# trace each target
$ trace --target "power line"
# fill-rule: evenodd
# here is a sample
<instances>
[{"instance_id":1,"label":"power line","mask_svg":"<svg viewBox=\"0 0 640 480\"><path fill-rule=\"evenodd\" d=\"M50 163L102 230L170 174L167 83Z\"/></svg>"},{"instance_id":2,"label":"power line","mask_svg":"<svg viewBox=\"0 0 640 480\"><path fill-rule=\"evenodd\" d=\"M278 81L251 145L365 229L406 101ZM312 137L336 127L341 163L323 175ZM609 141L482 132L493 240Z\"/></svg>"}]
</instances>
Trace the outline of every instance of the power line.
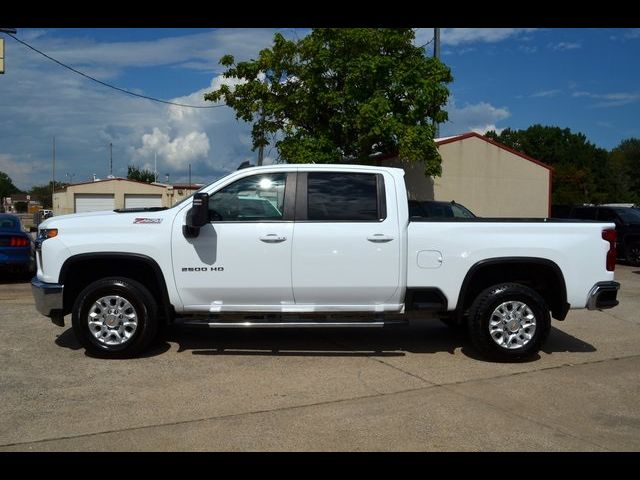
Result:
<instances>
[{"instance_id":1,"label":"power line","mask_svg":"<svg viewBox=\"0 0 640 480\"><path fill-rule=\"evenodd\" d=\"M19 39L10 33L4 32L18 42L48 59L69 70L97 83L107 87L129 95L161 103L182 107L191 108L206 109L213 108L224 107L227 106L223 104L219 105L200 106L184 104L168 101L132 92L107 83L97 79L74 68L63 63L41 51L27 43Z\"/></svg>"}]
</instances>

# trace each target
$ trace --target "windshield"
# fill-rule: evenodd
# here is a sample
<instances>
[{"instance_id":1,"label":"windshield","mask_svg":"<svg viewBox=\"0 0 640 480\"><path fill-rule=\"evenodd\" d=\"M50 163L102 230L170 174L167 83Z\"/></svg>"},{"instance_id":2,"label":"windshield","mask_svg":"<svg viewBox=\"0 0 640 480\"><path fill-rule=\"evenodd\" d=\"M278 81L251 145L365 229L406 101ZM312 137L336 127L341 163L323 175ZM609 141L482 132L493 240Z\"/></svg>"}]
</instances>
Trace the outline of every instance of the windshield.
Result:
<instances>
[{"instance_id":1,"label":"windshield","mask_svg":"<svg viewBox=\"0 0 640 480\"><path fill-rule=\"evenodd\" d=\"M640 209L632 208L618 208L620 209L615 209L616 213L620 216L623 221L627 223L640 223Z\"/></svg>"},{"instance_id":2,"label":"windshield","mask_svg":"<svg viewBox=\"0 0 640 480\"><path fill-rule=\"evenodd\" d=\"M0 217L0 230L10 230L14 231L18 229L18 226L17 221L10 217Z\"/></svg>"}]
</instances>

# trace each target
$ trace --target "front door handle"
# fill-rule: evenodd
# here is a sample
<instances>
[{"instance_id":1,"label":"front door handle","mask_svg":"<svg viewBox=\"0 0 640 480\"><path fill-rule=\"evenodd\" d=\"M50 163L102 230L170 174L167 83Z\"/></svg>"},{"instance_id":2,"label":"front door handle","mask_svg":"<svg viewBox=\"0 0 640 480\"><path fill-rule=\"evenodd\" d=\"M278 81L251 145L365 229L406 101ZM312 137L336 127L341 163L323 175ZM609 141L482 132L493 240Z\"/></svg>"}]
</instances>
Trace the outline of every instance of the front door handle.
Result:
<instances>
[{"instance_id":1,"label":"front door handle","mask_svg":"<svg viewBox=\"0 0 640 480\"><path fill-rule=\"evenodd\" d=\"M267 235L261 236L260 235L259 240L266 243L278 243L282 242L286 240L286 237L282 236L278 236L277 234L269 234Z\"/></svg>"},{"instance_id":2,"label":"front door handle","mask_svg":"<svg viewBox=\"0 0 640 480\"><path fill-rule=\"evenodd\" d=\"M378 243L384 243L392 241L394 239L393 237L382 234L374 234L374 235L367 237L367 240L371 242Z\"/></svg>"}]
</instances>

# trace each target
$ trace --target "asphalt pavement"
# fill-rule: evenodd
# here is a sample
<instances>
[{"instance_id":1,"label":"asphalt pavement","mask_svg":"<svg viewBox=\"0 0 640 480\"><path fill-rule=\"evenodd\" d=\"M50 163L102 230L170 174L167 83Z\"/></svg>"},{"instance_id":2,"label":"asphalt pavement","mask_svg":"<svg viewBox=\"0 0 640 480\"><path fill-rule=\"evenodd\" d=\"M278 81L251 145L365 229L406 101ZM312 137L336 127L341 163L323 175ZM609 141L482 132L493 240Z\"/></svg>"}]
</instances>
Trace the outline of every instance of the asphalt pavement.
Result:
<instances>
[{"instance_id":1,"label":"asphalt pavement","mask_svg":"<svg viewBox=\"0 0 640 480\"><path fill-rule=\"evenodd\" d=\"M571 311L564 322L554 321L549 340L538 357L522 363L491 363L480 358L466 337L435 320L416 326L374 330L275 330L239 331L174 329L143 358L127 360L102 360L85 355L69 326L58 328L36 312L28 283L0 280L0 451L499 451L640 451L640 268L618 265L615 278L622 283L619 307L605 311Z\"/></svg>"}]
</instances>

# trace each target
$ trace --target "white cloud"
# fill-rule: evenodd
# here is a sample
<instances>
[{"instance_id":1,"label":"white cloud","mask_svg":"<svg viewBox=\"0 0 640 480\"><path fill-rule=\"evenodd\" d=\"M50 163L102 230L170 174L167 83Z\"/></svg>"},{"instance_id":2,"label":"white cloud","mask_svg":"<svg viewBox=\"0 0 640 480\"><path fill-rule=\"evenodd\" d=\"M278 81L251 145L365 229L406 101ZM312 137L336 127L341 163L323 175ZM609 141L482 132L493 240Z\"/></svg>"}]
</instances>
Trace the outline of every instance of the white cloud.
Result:
<instances>
[{"instance_id":1,"label":"white cloud","mask_svg":"<svg viewBox=\"0 0 640 480\"><path fill-rule=\"evenodd\" d=\"M524 34L538 30L535 28L441 28L441 44L444 46L455 46L463 44L476 43L496 43L511 38L519 38L523 40L529 40L532 38L523 36ZM423 45L433 40L434 32L434 28L418 28L415 32L415 45ZM433 49L433 44L430 42L426 48ZM465 49L461 53L465 53L473 50Z\"/></svg>"},{"instance_id":2,"label":"white cloud","mask_svg":"<svg viewBox=\"0 0 640 480\"><path fill-rule=\"evenodd\" d=\"M243 160L255 161L257 154L251 151L250 126L236 119L234 111L227 107L204 109L192 109L170 106L128 96L95 84L52 63L12 41L6 42L8 56L11 60L10 68L2 79L2 106L0 110L0 150L3 154L0 169L8 173L18 187L23 189L49 181L51 174L51 151L52 137L57 136L56 178L64 179L66 173L73 174L75 182L89 179L94 172L102 179L109 173L109 143L113 143L113 174L126 177L127 165L153 165L156 150L158 169L162 176L168 172L172 181L180 182L188 180L188 164L192 163L192 181L201 183L208 182L223 173L235 170ZM154 45L152 41L94 45L86 39L54 38L49 35L41 35L36 38L56 45L54 50L76 56L76 60L94 62L87 68L101 75L113 74L114 70L99 58L91 58L90 52L96 55L114 48L126 57L117 60L119 53L110 53L120 68L140 59L141 53L136 51L138 45L153 58L147 60L149 64L166 62L162 55L174 55L172 62L177 62L181 53L196 42L193 35L187 39L173 38L180 46L163 53L156 51L169 46L165 38ZM274 30L223 30L195 35L196 39L207 40L208 48L215 52L208 61L215 62L223 53L232 53L238 58L255 56L260 49L270 45ZM208 77L201 87L181 97L170 99L181 103L210 106L214 103L204 101L203 95L223 83L234 85L238 80L224 79L217 75ZM45 52L50 48L40 45Z\"/></svg>"},{"instance_id":3,"label":"white cloud","mask_svg":"<svg viewBox=\"0 0 640 480\"><path fill-rule=\"evenodd\" d=\"M190 67L200 69L221 69L218 63L219 59L233 47L233 53L237 60L246 59L271 43L275 31L271 29L219 29L214 31L209 30L189 35L175 36L151 40L112 42L99 42L85 38L58 37L46 35L41 31L30 31L38 34L35 38L30 39L32 45L64 63L68 63L73 66L82 65L98 65L104 68L145 67L189 63ZM27 48L20 45L21 50Z\"/></svg>"},{"instance_id":4,"label":"white cloud","mask_svg":"<svg viewBox=\"0 0 640 480\"><path fill-rule=\"evenodd\" d=\"M532 54L537 52L538 51L538 47L534 45L520 45L518 48L522 51L528 54Z\"/></svg>"},{"instance_id":5,"label":"white cloud","mask_svg":"<svg viewBox=\"0 0 640 480\"><path fill-rule=\"evenodd\" d=\"M0 153L0 170L8 175L16 186L20 188L23 185L27 184L31 187L31 182L33 178L46 172L50 176L40 183L47 183L52 178L50 177L52 170L50 158L48 164L26 158L20 160L13 155Z\"/></svg>"},{"instance_id":6,"label":"white cloud","mask_svg":"<svg viewBox=\"0 0 640 480\"><path fill-rule=\"evenodd\" d=\"M624 36L627 39L635 39L640 38L640 28L632 28L627 31Z\"/></svg>"},{"instance_id":7,"label":"white cloud","mask_svg":"<svg viewBox=\"0 0 640 480\"><path fill-rule=\"evenodd\" d=\"M503 128L499 128L494 124L487 124L482 127L478 128L473 128L472 131L479 134L483 135L487 133L489 131L496 131L497 134L499 134L505 129Z\"/></svg>"},{"instance_id":8,"label":"white cloud","mask_svg":"<svg viewBox=\"0 0 640 480\"><path fill-rule=\"evenodd\" d=\"M458 107L454 97L450 97L448 105L446 109L449 114L449 121L441 126L440 136L447 136L472 131L483 134L490 130L502 131L502 128L496 126L497 123L510 117L511 115L507 107L498 108L486 102L481 102L474 104L466 104L462 107Z\"/></svg>"},{"instance_id":9,"label":"white cloud","mask_svg":"<svg viewBox=\"0 0 640 480\"><path fill-rule=\"evenodd\" d=\"M537 28L444 28L441 32L441 37L443 45L457 45L467 43L496 43L510 38L522 36L523 34L535 31Z\"/></svg>"},{"instance_id":10,"label":"white cloud","mask_svg":"<svg viewBox=\"0 0 640 480\"><path fill-rule=\"evenodd\" d=\"M551 89L553 90L549 90L539 91L532 94L530 96L534 98L541 98L554 97L560 94L562 90L556 89Z\"/></svg>"},{"instance_id":11,"label":"white cloud","mask_svg":"<svg viewBox=\"0 0 640 480\"><path fill-rule=\"evenodd\" d=\"M622 106L633 103L640 102L640 92L619 92L600 94L593 93L585 91L577 91L572 94L573 97L586 97L600 101L591 105L591 106L597 108L604 108Z\"/></svg>"},{"instance_id":12,"label":"white cloud","mask_svg":"<svg viewBox=\"0 0 640 480\"><path fill-rule=\"evenodd\" d=\"M152 158L157 154L164 158L165 162L168 167L182 170L191 163L205 158L209 152L210 146L209 138L205 132L200 132L194 131L182 136L178 135L172 139L167 133L161 132L159 128L153 127L153 133L142 135L142 146L135 151L143 159Z\"/></svg>"},{"instance_id":13,"label":"white cloud","mask_svg":"<svg viewBox=\"0 0 640 480\"><path fill-rule=\"evenodd\" d=\"M578 49L582 47L581 43L575 42L558 42L560 43L552 44L547 45L554 50L559 51L566 51L571 50Z\"/></svg>"}]
</instances>

